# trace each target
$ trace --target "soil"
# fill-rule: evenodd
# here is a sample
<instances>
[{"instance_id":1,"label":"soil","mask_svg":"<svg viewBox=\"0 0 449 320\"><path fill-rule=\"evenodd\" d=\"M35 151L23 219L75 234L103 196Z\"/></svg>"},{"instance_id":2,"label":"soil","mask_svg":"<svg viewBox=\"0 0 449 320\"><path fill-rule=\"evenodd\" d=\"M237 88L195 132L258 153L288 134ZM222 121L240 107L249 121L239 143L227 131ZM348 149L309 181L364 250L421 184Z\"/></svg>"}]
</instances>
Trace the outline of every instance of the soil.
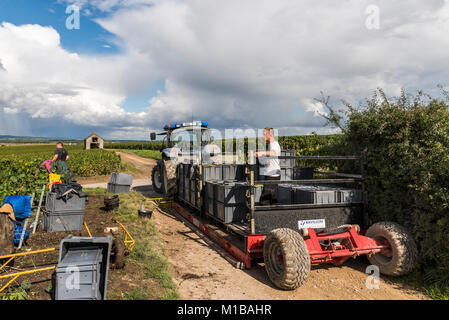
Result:
<instances>
[{"instance_id":1,"label":"soil","mask_svg":"<svg viewBox=\"0 0 449 320\"><path fill-rule=\"evenodd\" d=\"M81 231L61 232L43 232L40 225L35 234L31 234L24 247L25 251L31 251L50 248L57 248L53 251L16 258L14 264L10 267L5 267L5 271L9 273L18 272L35 268L43 268L57 265L58 259L60 241L70 234L77 236L89 236L85 228ZM126 264L123 269L110 269L108 279L108 299L122 299L125 293L143 285L154 286L152 279L141 280L144 278L142 268L136 265L134 260L125 258ZM93 236L105 236L104 229L108 227L120 227L112 220L115 215L114 211L108 212L101 209L104 204L103 197L89 196L89 201L86 206L85 217L85 221L90 231ZM49 270L21 276L11 284L10 288L18 287L24 281L31 283L30 295L29 299L42 300L50 300L52 296L45 289L50 285L54 285L52 282L52 276L55 270ZM6 283L3 279L1 284Z\"/></svg>"},{"instance_id":2,"label":"soil","mask_svg":"<svg viewBox=\"0 0 449 320\"><path fill-rule=\"evenodd\" d=\"M363 300L372 299L398 300L411 299L431 299L425 294L399 282L393 278L381 276L379 289L368 289L366 283L368 275L364 272L369 264L367 259L363 257L348 261L343 266L337 267L326 265L312 267L310 275L303 286L293 291L283 291L274 287L266 274L263 263L256 264L249 270L240 270L235 268L217 252L207 244L195 233L175 217L174 209L160 209L154 211L153 218L161 239L164 245L174 279L182 299L314 299L359 299ZM136 156L127 158L137 166L145 162L144 168L149 172L154 161ZM141 158L135 162L135 158Z\"/></svg>"}]
</instances>

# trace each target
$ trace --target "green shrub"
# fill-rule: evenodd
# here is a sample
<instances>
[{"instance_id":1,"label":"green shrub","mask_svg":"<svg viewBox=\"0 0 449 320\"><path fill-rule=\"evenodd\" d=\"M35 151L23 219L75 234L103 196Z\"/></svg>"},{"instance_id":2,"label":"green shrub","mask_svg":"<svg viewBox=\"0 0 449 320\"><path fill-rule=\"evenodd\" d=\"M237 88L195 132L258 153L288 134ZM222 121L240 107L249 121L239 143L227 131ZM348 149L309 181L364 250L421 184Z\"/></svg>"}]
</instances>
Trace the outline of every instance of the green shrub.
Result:
<instances>
[{"instance_id":1,"label":"green shrub","mask_svg":"<svg viewBox=\"0 0 449 320\"><path fill-rule=\"evenodd\" d=\"M397 222L405 226L413 235L418 245L428 278L437 281L447 277L439 277L434 274L446 274L449 267L449 110L448 99L430 97L421 93L414 95L403 94L398 98L390 99L379 89L371 98L357 108L348 105L347 122L342 127L344 136L338 148L344 152L358 154L366 158L366 186L368 209L374 222L388 220Z\"/></svg>"}]
</instances>

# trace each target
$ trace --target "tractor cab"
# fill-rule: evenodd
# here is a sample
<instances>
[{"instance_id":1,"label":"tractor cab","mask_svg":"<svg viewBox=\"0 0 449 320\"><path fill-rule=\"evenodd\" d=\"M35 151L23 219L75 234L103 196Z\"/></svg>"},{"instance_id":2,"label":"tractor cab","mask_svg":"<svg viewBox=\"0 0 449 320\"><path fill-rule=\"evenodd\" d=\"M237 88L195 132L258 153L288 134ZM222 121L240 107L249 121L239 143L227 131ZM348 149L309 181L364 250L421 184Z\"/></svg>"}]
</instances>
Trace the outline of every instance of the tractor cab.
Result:
<instances>
[{"instance_id":1,"label":"tractor cab","mask_svg":"<svg viewBox=\"0 0 449 320\"><path fill-rule=\"evenodd\" d=\"M190 123L183 123L167 124L164 128L164 132L158 133L159 136L164 136L163 141L164 148L162 150L162 159L170 159L176 162L184 162L188 160L191 162L196 162L201 161L200 157L202 153L203 148L208 145L211 141L210 129L208 127L208 122L192 122ZM156 132L151 135L152 140L156 140Z\"/></svg>"},{"instance_id":2,"label":"tractor cab","mask_svg":"<svg viewBox=\"0 0 449 320\"><path fill-rule=\"evenodd\" d=\"M164 131L160 133L151 133L151 140L156 140L156 136L163 136L162 160L158 161L152 172L153 189L157 192L165 195L169 193L173 186L170 182L173 178L176 170L176 165L180 163L187 163L198 164L211 161L212 157L217 156L221 154L221 149L216 145L212 143L211 131L208 127L208 122L195 121L197 122L167 124L163 127Z\"/></svg>"}]
</instances>

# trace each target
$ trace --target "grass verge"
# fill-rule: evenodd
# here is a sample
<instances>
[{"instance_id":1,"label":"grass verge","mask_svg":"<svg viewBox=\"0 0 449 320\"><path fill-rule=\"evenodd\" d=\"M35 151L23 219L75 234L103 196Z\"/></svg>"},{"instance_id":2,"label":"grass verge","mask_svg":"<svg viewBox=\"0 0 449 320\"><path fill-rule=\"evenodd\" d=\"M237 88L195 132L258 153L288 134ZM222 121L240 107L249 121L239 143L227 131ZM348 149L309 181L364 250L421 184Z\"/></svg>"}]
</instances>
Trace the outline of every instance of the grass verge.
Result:
<instances>
[{"instance_id":1,"label":"grass verge","mask_svg":"<svg viewBox=\"0 0 449 320\"><path fill-rule=\"evenodd\" d=\"M151 219L143 219L138 216L137 211L144 202L147 210L152 208L150 202L146 202L144 197L138 192L132 191L127 194L120 194L120 206L117 216L118 220L125 225L135 241L133 252L127 258L127 264L132 264L136 269L135 274L142 275L141 283L142 285L127 292L121 292L123 299L131 300L154 299L178 299L180 296L171 274L169 272L169 264L157 233L157 229ZM88 195L101 197L107 195L106 190L101 188L83 189ZM109 292L108 296L114 297L118 293ZM149 281L157 286L147 284L145 281Z\"/></svg>"},{"instance_id":2,"label":"grass verge","mask_svg":"<svg viewBox=\"0 0 449 320\"><path fill-rule=\"evenodd\" d=\"M139 150L125 149L121 149L117 151L131 153L135 154L144 158L148 158L158 160L162 159L162 154L160 151L154 150Z\"/></svg>"}]
</instances>

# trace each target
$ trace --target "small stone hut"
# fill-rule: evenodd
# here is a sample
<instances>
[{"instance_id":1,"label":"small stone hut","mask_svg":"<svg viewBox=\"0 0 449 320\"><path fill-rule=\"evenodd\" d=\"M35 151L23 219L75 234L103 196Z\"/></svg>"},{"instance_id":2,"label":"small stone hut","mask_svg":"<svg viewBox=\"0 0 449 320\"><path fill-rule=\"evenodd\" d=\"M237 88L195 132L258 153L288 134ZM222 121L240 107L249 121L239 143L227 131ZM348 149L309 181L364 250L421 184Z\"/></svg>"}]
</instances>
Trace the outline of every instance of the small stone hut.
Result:
<instances>
[{"instance_id":1,"label":"small stone hut","mask_svg":"<svg viewBox=\"0 0 449 320\"><path fill-rule=\"evenodd\" d=\"M104 147L104 139L100 136L94 131L93 133L86 138L84 140L84 148L85 150L94 149L103 149Z\"/></svg>"}]
</instances>

